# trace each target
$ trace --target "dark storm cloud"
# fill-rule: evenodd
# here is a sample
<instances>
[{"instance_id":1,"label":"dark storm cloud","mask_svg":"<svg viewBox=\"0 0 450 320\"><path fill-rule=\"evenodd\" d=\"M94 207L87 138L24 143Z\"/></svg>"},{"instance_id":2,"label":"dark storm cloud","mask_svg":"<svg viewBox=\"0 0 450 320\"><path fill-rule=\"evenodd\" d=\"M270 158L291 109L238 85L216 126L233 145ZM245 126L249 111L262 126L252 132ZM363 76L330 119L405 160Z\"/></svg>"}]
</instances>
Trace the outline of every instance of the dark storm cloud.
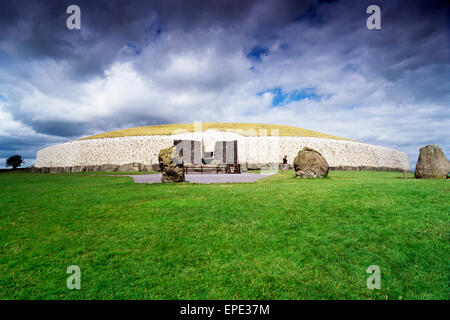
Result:
<instances>
[{"instance_id":1,"label":"dark storm cloud","mask_svg":"<svg viewBox=\"0 0 450 320\"><path fill-rule=\"evenodd\" d=\"M140 47L146 45L167 30L179 29L188 32L194 29L202 29L217 26L228 28L241 28L252 9L263 3L259 1L242 1L238 0L226 1L128 1L120 0L94 1L78 0L47 1L3 0L1 6L0 27L2 31L0 38L8 44L11 54L27 59L40 59L47 58L69 61L72 65L72 76L83 81L83 77L102 73L115 59L118 51L127 43ZM253 24L247 27L254 33L262 33L263 29L282 25L314 1L270 1L270 12L261 12ZM65 27L67 18L66 9L70 4L77 4L81 9L83 31L70 31Z\"/></svg>"},{"instance_id":2,"label":"dark storm cloud","mask_svg":"<svg viewBox=\"0 0 450 320\"><path fill-rule=\"evenodd\" d=\"M413 73L424 67L444 68L431 70L431 75L448 75L449 53L449 10L444 1L420 1L411 6L402 2L388 1L383 6L383 32L377 33L369 33L369 30L365 30L365 43L372 53L369 60L372 67L390 81L401 80L405 73ZM430 95L435 97L435 91ZM424 90L424 95L429 90Z\"/></svg>"},{"instance_id":3,"label":"dark storm cloud","mask_svg":"<svg viewBox=\"0 0 450 320\"><path fill-rule=\"evenodd\" d=\"M89 124L87 123L74 122L64 121L59 121L56 120L52 121L35 121L30 123L24 122L26 124L30 125L37 133L48 134L57 136L68 137L74 137L82 135L89 130Z\"/></svg>"},{"instance_id":4,"label":"dark storm cloud","mask_svg":"<svg viewBox=\"0 0 450 320\"><path fill-rule=\"evenodd\" d=\"M321 5L313 6L322 18L324 27L330 24L336 26L326 34L326 39L330 42L333 38L346 40L341 45L345 48L342 52L342 58L351 58L354 53L359 54L361 50L365 50L364 60L360 61L361 65L375 74L382 77L392 86L392 91L400 89L405 101L424 101L441 103L445 101L450 103L449 81L450 77L450 31L449 8L444 1L373 1L359 1L334 3L327 5L328 11ZM376 32L358 27L365 23L366 16L361 15L370 4L378 4L382 9L382 30ZM353 38L345 38L342 34L351 34ZM317 13L309 13L311 17L316 17Z\"/></svg>"},{"instance_id":5,"label":"dark storm cloud","mask_svg":"<svg viewBox=\"0 0 450 320\"><path fill-rule=\"evenodd\" d=\"M135 113L123 114L119 117L113 117L83 121L47 120L35 120L27 118L21 118L22 123L34 129L35 133L51 136L61 137L74 139L80 137L92 135L98 132L116 130L126 127L134 127L155 125L163 123L175 123L174 119L159 117L149 117L146 115ZM17 142L22 141L19 139L12 139Z\"/></svg>"},{"instance_id":6,"label":"dark storm cloud","mask_svg":"<svg viewBox=\"0 0 450 320\"><path fill-rule=\"evenodd\" d=\"M178 29L188 32L194 29L206 29L215 26L223 27L231 32L249 32L253 38L261 42L276 41L275 33L284 26L290 23L303 23L323 25L331 23L337 27L328 34L329 39L317 39L323 41L332 40L335 33L338 37L365 23L366 16L361 14L374 1L346 1L342 3L329 1L139 1L112 0L108 1L43 1L5 0L1 5L0 27L2 31L1 39L8 44L11 54L27 59L38 59L47 58L69 61L73 78L80 80L100 74L117 58L117 53L126 43L138 47L146 46L162 32ZM355 47L362 41L374 52L368 62L389 80L395 80L401 76L403 71L419 68L431 62L447 63L449 58L447 44L436 36L442 28L448 28L448 9L445 5L445 1L421 1L409 2L384 1L378 2L383 9L383 32L374 33L363 29L363 38L355 39ZM81 7L83 27L87 32L70 31L65 28L66 8L75 3ZM266 50L268 48L255 46L247 52L249 57L259 59L257 49ZM248 18L253 10L257 13L249 24ZM399 65L394 70L392 65ZM420 59L412 59L418 55Z\"/></svg>"},{"instance_id":7,"label":"dark storm cloud","mask_svg":"<svg viewBox=\"0 0 450 320\"><path fill-rule=\"evenodd\" d=\"M56 139L49 137L38 136L34 137L17 137L9 136L11 137L0 136L0 158L7 158L14 154L20 154L24 158L31 159L35 158L37 151L44 147L55 143L59 143L64 142L69 140L67 139Z\"/></svg>"}]
</instances>

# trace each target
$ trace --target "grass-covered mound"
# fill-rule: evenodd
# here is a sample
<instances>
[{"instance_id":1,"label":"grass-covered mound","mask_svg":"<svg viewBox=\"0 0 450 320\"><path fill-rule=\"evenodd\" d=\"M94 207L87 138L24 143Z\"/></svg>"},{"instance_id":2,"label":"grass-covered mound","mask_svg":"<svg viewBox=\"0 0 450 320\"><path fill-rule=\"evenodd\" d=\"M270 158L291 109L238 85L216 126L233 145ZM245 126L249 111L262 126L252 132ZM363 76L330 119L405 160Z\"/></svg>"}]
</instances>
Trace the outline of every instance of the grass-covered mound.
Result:
<instances>
[{"instance_id":1,"label":"grass-covered mound","mask_svg":"<svg viewBox=\"0 0 450 320\"><path fill-rule=\"evenodd\" d=\"M134 184L132 178L67 174L3 173L0 177L0 299L299 299L448 299L449 209L448 205L449 181L401 179L401 173L365 172L333 172L328 178L317 180L295 180L293 172L275 175L254 183L206 185L178 184ZM77 264L81 269L81 290L68 290L66 286L66 267ZM381 290L369 290L366 286L366 268L377 264L381 269Z\"/></svg>"},{"instance_id":2,"label":"grass-covered mound","mask_svg":"<svg viewBox=\"0 0 450 320\"><path fill-rule=\"evenodd\" d=\"M291 136L314 137L341 140L349 140L347 139L338 137L310 130L290 126L266 124L248 123L202 123L202 131L211 130L224 131L237 133L246 136L275 135L274 130L278 130L278 136ZM134 136L163 135L170 135L175 133L194 132L194 123L189 124L173 124L159 125L140 127L120 130L103 133L84 138L82 140L90 139L113 138L117 137ZM267 130L266 132L259 129Z\"/></svg>"}]
</instances>

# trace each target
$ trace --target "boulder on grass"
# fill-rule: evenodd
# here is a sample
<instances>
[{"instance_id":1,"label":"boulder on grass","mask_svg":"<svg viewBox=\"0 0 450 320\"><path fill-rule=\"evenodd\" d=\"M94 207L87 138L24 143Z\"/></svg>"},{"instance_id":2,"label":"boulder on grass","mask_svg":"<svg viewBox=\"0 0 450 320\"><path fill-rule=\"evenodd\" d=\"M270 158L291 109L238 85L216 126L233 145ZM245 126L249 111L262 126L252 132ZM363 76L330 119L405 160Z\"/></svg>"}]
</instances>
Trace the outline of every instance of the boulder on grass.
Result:
<instances>
[{"instance_id":1,"label":"boulder on grass","mask_svg":"<svg viewBox=\"0 0 450 320\"><path fill-rule=\"evenodd\" d=\"M183 158L182 154L178 153L175 146L164 149L161 150L158 155L159 164L162 175L161 182L165 183L168 182L184 182L185 180L184 167Z\"/></svg>"},{"instance_id":2,"label":"boulder on grass","mask_svg":"<svg viewBox=\"0 0 450 320\"><path fill-rule=\"evenodd\" d=\"M328 176L329 167L328 163L322 155L318 152L308 147L305 147L299 151L297 155L294 159L294 167L297 178L320 178Z\"/></svg>"},{"instance_id":3,"label":"boulder on grass","mask_svg":"<svg viewBox=\"0 0 450 320\"><path fill-rule=\"evenodd\" d=\"M448 174L450 171L450 165L444 153L440 147L436 145L428 145L421 148L415 170L415 177L419 179L446 179Z\"/></svg>"}]
</instances>

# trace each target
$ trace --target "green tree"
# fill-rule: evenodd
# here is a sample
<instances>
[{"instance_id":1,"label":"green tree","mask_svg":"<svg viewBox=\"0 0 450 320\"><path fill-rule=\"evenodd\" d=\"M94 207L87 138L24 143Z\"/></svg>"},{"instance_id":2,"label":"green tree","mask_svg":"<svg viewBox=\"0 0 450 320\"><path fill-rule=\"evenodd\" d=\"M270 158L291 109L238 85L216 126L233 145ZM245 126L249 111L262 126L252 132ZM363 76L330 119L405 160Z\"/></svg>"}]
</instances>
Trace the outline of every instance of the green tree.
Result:
<instances>
[{"instance_id":1,"label":"green tree","mask_svg":"<svg viewBox=\"0 0 450 320\"><path fill-rule=\"evenodd\" d=\"M24 162L22 156L18 155L12 155L14 156L10 156L6 161L6 166L8 167L12 167L14 171L17 167L20 167Z\"/></svg>"}]
</instances>

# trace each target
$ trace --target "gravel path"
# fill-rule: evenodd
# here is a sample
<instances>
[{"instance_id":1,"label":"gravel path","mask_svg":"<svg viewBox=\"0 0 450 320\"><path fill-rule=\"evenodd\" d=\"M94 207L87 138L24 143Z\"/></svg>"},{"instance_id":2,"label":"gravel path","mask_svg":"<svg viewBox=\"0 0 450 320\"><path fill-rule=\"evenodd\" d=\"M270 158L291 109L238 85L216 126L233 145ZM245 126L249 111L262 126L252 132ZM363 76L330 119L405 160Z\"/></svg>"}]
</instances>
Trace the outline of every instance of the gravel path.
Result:
<instances>
[{"instance_id":1,"label":"gravel path","mask_svg":"<svg viewBox=\"0 0 450 320\"><path fill-rule=\"evenodd\" d=\"M264 174L243 173L241 174L185 174L186 182L203 184L218 183L241 182L253 182L263 178L267 177L272 174ZM132 177L135 183L161 183L161 174L148 174L143 175L126 175Z\"/></svg>"}]
</instances>

